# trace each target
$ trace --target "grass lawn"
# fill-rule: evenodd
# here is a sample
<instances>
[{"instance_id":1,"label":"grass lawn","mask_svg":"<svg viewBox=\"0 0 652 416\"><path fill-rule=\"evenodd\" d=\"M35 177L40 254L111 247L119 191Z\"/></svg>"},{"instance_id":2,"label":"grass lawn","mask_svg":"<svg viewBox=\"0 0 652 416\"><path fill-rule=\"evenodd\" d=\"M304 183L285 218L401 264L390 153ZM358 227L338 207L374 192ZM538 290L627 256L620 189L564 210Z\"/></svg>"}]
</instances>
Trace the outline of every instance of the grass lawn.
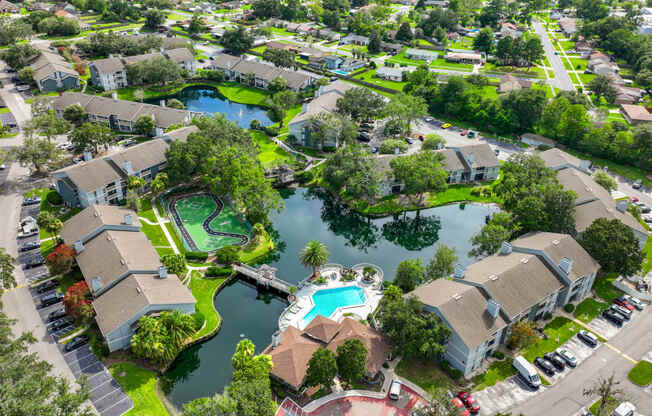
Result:
<instances>
[{"instance_id":1,"label":"grass lawn","mask_svg":"<svg viewBox=\"0 0 652 416\"><path fill-rule=\"evenodd\" d=\"M592 156L591 155L570 149L566 149L567 152L581 159L591 160L592 163L600 167L608 166L610 171L633 180L641 179L646 186L652 186L652 183L645 177L648 173L644 170L628 165L623 165L604 159Z\"/></svg>"},{"instance_id":2,"label":"grass lawn","mask_svg":"<svg viewBox=\"0 0 652 416\"><path fill-rule=\"evenodd\" d=\"M582 71L586 70L588 61L586 59L580 58L569 58L572 64L573 68L573 69Z\"/></svg>"},{"instance_id":3,"label":"grass lawn","mask_svg":"<svg viewBox=\"0 0 652 416\"><path fill-rule=\"evenodd\" d=\"M622 291L613 286L613 282L615 281L618 276L616 273L611 273L609 274L603 274L599 276L594 283L593 290L597 296L604 300L609 304L613 303L613 300L623 295Z\"/></svg>"},{"instance_id":4,"label":"grass lawn","mask_svg":"<svg viewBox=\"0 0 652 416\"><path fill-rule=\"evenodd\" d=\"M443 58L439 57L431 62L428 67L435 68L464 71L473 71L473 65L460 63L450 62L447 61Z\"/></svg>"},{"instance_id":5,"label":"grass lawn","mask_svg":"<svg viewBox=\"0 0 652 416\"><path fill-rule=\"evenodd\" d=\"M247 87L234 82L225 82L218 86L219 91L227 98L232 101L244 104L256 105L265 107L265 100L269 94L269 93L263 90Z\"/></svg>"},{"instance_id":6,"label":"grass lawn","mask_svg":"<svg viewBox=\"0 0 652 416\"><path fill-rule=\"evenodd\" d=\"M591 74L579 73L580 74L576 74L579 78L584 86L590 83L596 76L595 74Z\"/></svg>"},{"instance_id":7,"label":"grass lawn","mask_svg":"<svg viewBox=\"0 0 652 416\"><path fill-rule=\"evenodd\" d=\"M522 351L522 355L531 362L536 358L543 355L545 353L553 351L573 337L581 328L578 324L564 317L557 317L545 326L544 331L548 336L548 340L540 339Z\"/></svg>"},{"instance_id":8,"label":"grass lawn","mask_svg":"<svg viewBox=\"0 0 652 416\"><path fill-rule=\"evenodd\" d=\"M559 43L563 49L564 50L569 50L574 48L574 42L572 41L559 41Z\"/></svg>"},{"instance_id":9,"label":"grass lawn","mask_svg":"<svg viewBox=\"0 0 652 416\"><path fill-rule=\"evenodd\" d=\"M165 226L172 237L180 253L181 254L185 254L186 250L185 246L184 245L176 231L171 223L167 222Z\"/></svg>"},{"instance_id":10,"label":"grass lawn","mask_svg":"<svg viewBox=\"0 0 652 416\"><path fill-rule=\"evenodd\" d=\"M602 415L611 415L613 411L619 405L619 401L614 398L609 397L605 406L603 410ZM589 410L592 414L596 415L601 404L602 400L600 399L590 406Z\"/></svg>"},{"instance_id":11,"label":"grass lawn","mask_svg":"<svg viewBox=\"0 0 652 416\"><path fill-rule=\"evenodd\" d=\"M41 244L40 250L43 257L45 257L51 252L54 247L54 244L55 240L51 239L49 240L43 241Z\"/></svg>"},{"instance_id":12,"label":"grass lawn","mask_svg":"<svg viewBox=\"0 0 652 416\"><path fill-rule=\"evenodd\" d=\"M66 293L69 287L78 282L82 281L83 277L79 268L74 268L69 274L64 275L59 278L59 285L58 290L62 293Z\"/></svg>"},{"instance_id":13,"label":"grass lawn","mask_svg":"<svg viewBox=\"0 0 652 416\"><path fill-rule=\"evenodd\" d=\"M169 416L169 414L156 394L156 373L139 367L131 363L125 362L112 365L109 369L112 375L132 401L135 406L124 416Z\"/></svg>"},{"instance_id":14,"label":"grass lawn","mask_svg":"<svg viewBox=\"0 0 652 416\"><path fill-rule=\"evenodd\" d=\"M63 222L64 222L81 211L81 208L71 208L64 214L59 214L60 210L65 207L62 205L52 205L47 200L47 196L50 194L56 194L56 191L48 188L40 188L33 190L26 193L24 197L41 196L40 211L43 212L50 212ZM53 236L44 229L40 229L39 238L43 239L52 237Z\"/></svg>"},{"instance_id":15,"label":"grass lawn","mask_svg":"<svg viewBox=\"0 0 652 416\"><path fill-rule=\"evenodd\" d=\"M173 249L171 248L173 247L155 247L155 249L160 257L167 255L175 254Z\"/></svg>"},{"instance_id":16,"label":"grass lawn","mask_svg":"<svg viewBox=\"0 0 652 416\"><path fill-rule=\"evenodd\" d=\"M645 257L645 258L642 265L642 274L645 275L652 269L652 238L648 238L644 247L642 251Z\"/></svg>"},{"instance_id":17,"label":"grass lawn","mask_svg":"<svg viewBox=\"0 0 652 416\"><path fill-rule=\"evenodd\" d=\"M525 67L498 66L492 63L485 63L485 65L481 68L480 72L492 73L499 74L510 73L516 76L520 76L534 78L545 78L545 73L543 68L533 66L529 68Z\"/></svg>"},{"instance_id":18,"label":"grass lawn","mask_svg":"<svg viewBox=\"0 0 652 416\"><path fill-rule=\"evenodd\" d=\"M287 111L286 115L283 120L283 127L279 129L279 134L289 133L289 125L291 120L302 111L302 105L298 105L294 107Z\"/></svg>"},{"instance_id":19,"label":"grass lawn","mask_svg":"<svg viewBox=\"0 0 652 416\"><path fill-rule=\"evenodd\" d=\"M169 20L179 21L188 20L191 18L188 16L175 13L172 13L167 16L168 21Z\"/></svg>"},{"instance_id":20,"label":"grass lawn","mask_svg":"<svg viewBox=\"0 0 652 416\"><path fill-rule=\"evenodd\" d=\"M413 382L425 390L431 392L438 388L449 388L455 384L453 380L445 373L437 361L431 360L425 362L415 359L411 359L403 358L396 367L396 374L405 378Z\"/></svg>"},{"instance_id":21,"label":"grass lawn","mask_svg":"<svg viewBox=\"0 0 652 416\"><path fill-rule=\"evenodd\" d=\"M291 163L294 159L291 155L284 150L275 143L262 131L251 131L252 141L259 147L260 151L257 157L265 169L280 164L287 163Z\"/></svg>"},{"instance_id":22,"label":"grass lawn","mask_svg":"<svg viewBox=\"0 0 652 416\"><path fill-rule=\"evenodd\" d=\"M193 338L196 339L208 334L215 330L219 325L221 318L219 314L215 309L213 305L214 294L216 290L226 279L225 278L205 279L199 271L193 269L191 276L190 289L197 302L195 306L196 314L201 314L205 320L205 324L201 330L194 334Z\"/></svg>"},{"instance_id":23,"label":"grass lawn","mask_svg":"<svg viewBox=\"0 0 652 416\"><path fill-rule=\"evenodd\" d=\"M400 64L404 64L418 67L426 63L425 61L410 59L405 57L405 51L404 51L386 60L386 62L390 62Z\"/></svg>"},{"instance_id":24,"label":"grass lawn","mask_svg":"<svg viewBox=\"0 0 652 416\"><path fill-rule=\"evenodd\" d=\"M588 298L578 304L573 314L574 317L584 323L588 323L594 319L606 309L607 309L609 305L591 298Z\"/></svg>"},{"instance_id":25,"label":"grass lawn","mask_svg":"<svg viewBox=\"0 0 652 416\"><path fill-rule=\"evenodd\" d=\"M144 232L147 237L151 242L153 246L169 246L169 243L163 231L159 225L150 225L143 222L141 230Z\"/></svg>"},{"instance_id":26,"label":"grass lawn","mask_svg":"<svg viewBox=\"0 0 652 416\"><path fill-rule=\"evenodd\" d=\"M138 216L145 218L153 223L157 222L155 215L153 211L151 201L151 197L147 197L145 198L141 198L140 203L142 209L138 212Z\"/></svg>"},{"instance_id":27,"label":"grass lawn","mask_svg":"<svg viewBox=\"0 0 652 416\"><path fill-rule=\"evenodd\" d=\"M253 247L246 246L238 252L239 260L242 263L249 263L262 256L274 249L274 243L270 237L267 234L260 242L257 246Z\"/></svg>"},{"instance_id":28,"label":"grass lawn","mask_svg":"<svg viewBox=\"0 0 652 416\"><path fill-rule=\"evenodd\" d=\"M516 368L515 370L510 359L506 359L502 361L496 361L491 364L486 372L478 375L473 380L475 385L474 390L478 391L496 384L506 379L507 378L517 374Z\"/></svg>"},{"instance_id":29,"label":"grass lawn","mask_svg":"<svg viewBox=\"0 0 652 416\"><path fill-rule=\"evenodd\" d=\"M356 76L353 78L363 80L370 83L398 91L402 91L404 86L407 83L403 82L390 81L380 78L376 77L376 69L372 69Z\"/></svg>"},{"instance_id":30,"label":"grass lawn","mask_svg":"<svg viewBox=\"0 0 652 416\"><path fill-rule=\"evenodd\" d=\"M648 385L652 382L652 363L642 360L632 368L628 375L629 380L638 385L644 387Z\"/></svg>"}]
</instances>

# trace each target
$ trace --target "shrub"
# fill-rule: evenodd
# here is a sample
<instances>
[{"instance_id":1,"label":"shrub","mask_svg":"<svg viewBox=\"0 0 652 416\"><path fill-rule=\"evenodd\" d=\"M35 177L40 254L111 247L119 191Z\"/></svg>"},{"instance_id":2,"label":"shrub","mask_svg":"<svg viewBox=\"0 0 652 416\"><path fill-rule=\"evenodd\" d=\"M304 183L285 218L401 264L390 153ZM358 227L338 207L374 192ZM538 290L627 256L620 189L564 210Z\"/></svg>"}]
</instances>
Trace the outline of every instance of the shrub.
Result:
<instances>
[{"instance_id":1,"label":"shrub","mask_svg":"<svg viewBox=\"0 0 652 416\"><path fill-rule=\"evenodd\" d=\"M505 355L501 352L497 350L492 353L493 357L499 360L503 360L505 357Z\"/></svg>"},{"instance_id":2,"label":"shrub","mask_svg":"<svg viewBox=\"0 0 652 416\"><path fill-rule=\"evenodd\" d=\"M543 315L543 320L550 320L552 317L552 313L549 312Z\"/></svg>"},{"instance_id":3,"label":"shrub","mask_svg":"<svg viewBox=\"0 0 652 416\"><path fill-rule=\"evenodd\" d=\"M487 197L491 196L492 192L491 188L488 186L476 186L471 189L471 195L478 196Z\"/></svg>"},{"instance_id":4,"label":"shrub","mask_svg":"<svg viewBox=\"0 0 652 416\"><path fill-rule=\"evenodd\" d=\"M211 266L206 270L205 275L207 277L216 277L227 276L231 274L232 270L229 268L224 268L216 266Z\"/></svg>"},{"instance_id":5,"label":"shrub","mask_svg":"<svg viewBox=\"0 0 652 416\"><path fill-rule=\"evenodd\" d=\"M536 149L539 151L546 151L551 149L552 147L548 145L542 144L540 145L538 145Z\"/></svg>"},{"instance_id":6,"label":"shrub","mask_svg":"<svg viewBox=\"0 0 652 416\"><path fill-rule=\"evenodd\" d=\"M187 260L194 260L205 261L208 257L208 253L202 252L187 252L186 251L185 256Z\"/></svg>"},{"instance_id":7,"label":"shrub","mask_svg":"<svg viewBox=\"0 0 652 416\"><path fill-rule=\"evenodd\" d=\"M63 201L61 196L60 196L58 192L54 191L55 192L50 192L48 193L46 198L47 202L51 204L52 205L61 205Z\"/></svg>"},{"instance_id":8,"label":"shrub","mask_svg":"<svg viewBox=\"0 0 652 416\"><path fill-rule=\"evenodd\" d=\"M326 283L326 279L322 276L319 277L314 281L318 284L324 284Z\"/></svg>"},{"instance_id":9,"label":"shrub","mask_svg":"<svg viewBox=\"0 0 652 416\"><path fill-rule=\"evenodd\" d=\"M260 121L256 119L253 119L250 123L250 129L255 130L260 130L262 129L262 125Z\"/></svg>"},{"instance_id":10,"label":"shrub","mask_svg":"<svg viewBox=\"0 0 652 416\"><path fill-rule=\"evenodd\" d=\"M575 305L568 303L570 304L568 304L564 306L564 310L568 313L572 313L574 311L575 307Z\"/></svg>"},{"instance_id":11,"label":"shrub","mask_svg":"<svg viewBox=\"0 0 652 416\"><path fill-rule=\"evenodd\" d=\"M408 144L401 140L392 139L388 139L383 142L380 147L380 154L394 154L395 150L393 149L398 148L400 153L405 153L408 149Z\"/></svg>"},{"instance_id":12,"label":"shrub","mask_svg":"<svg viewBox=\"0 0 652 416\"><path fill-rule=\"evenodd\" d=\"M351 281L355 280L355 273L343 273L341 277L341 281Z\"/></svg>"},{"instance_id":13,"label":"shrub","mask_svg":"<svg viewBox=\"0 0 652 416\"><path fill-rule=\"evenodd\" d=\"M202 327L204 325L205 319L205 318L202 312L197 311L193 316L195 323L194 325L195 331L199 331Z\"/></svg>"},{"instance_id":14,"label":"shrub","mask_svg":"<svg viewBox=\"0 0 652 416\"><path fill-rule=\"evenodd\" d=\"M306 183L311 182L314 178L314 174L312 171L308 170L309 171L305 171L299 172L296 176L296 178L302 183Z\"/></svg>"},{"instance_id":15,"label":"shrub","mask_svg":"<svg viewBox=\"0 0 652 416\"><path fill-rule=\"evenodd\" d=\"M277 136L279 131L279 128L275 126L271 126L269 127L264 127L264 131L268 136L273 137Z\"/></svg>"},{"instance_id":16,"label":"shrub","mask_svg":"<svg viewBox=\"0 0 652 416\"><path fill-rule=\"evenodd\" d=\"M217 262L221 264L228 265L233 263L238 260L238 248L234 246L225 246L215 252Z\"/></svg>"},{"instance_id":17,"label":"shrub","mask_svg":"<svg viewBox=\"0 0 652 416\"><path fill-rule=\"evenodd\" d=\"M461 371L451 366L449 362L445 360L442 360L441 363L442 368L446 374L448 374L453 380L457 380L461 378L463 374L462 373Z\"/></svg>"}]
</instances>

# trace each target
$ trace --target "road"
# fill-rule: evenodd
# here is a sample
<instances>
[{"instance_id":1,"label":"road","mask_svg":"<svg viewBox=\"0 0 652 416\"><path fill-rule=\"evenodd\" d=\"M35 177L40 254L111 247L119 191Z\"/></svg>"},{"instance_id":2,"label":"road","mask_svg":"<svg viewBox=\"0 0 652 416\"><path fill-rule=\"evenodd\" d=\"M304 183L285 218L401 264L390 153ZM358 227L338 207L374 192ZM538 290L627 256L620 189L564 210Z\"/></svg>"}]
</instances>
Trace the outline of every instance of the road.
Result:
<instances>
[{"instance_id":1,"label":"road","mask_svg":"<svg viewBox=\"0 0 652 416\"><path fill-rule=\"evenodd\" d=\"M571 91L575 90L572 82L561 60L558 55L555 55L555 49L550 38L549 37L544 26L538 20L534 20L533 23L535 32L540 38L542 42L546 56L555 74L555 78L549 81L553 84L552 85L563 90L567 90Z\"/></svg>"},{"instance_id":2,"label":"road","mask_svg":"<svg viewBox=\"0 0 652 416\"><path fill-rule=\"evenodd\" d=\"M572 376L566 377L550 388L511 410L512 414L522 414L528 416L572 415L576 413L583 407L589 407L598 397L585 398L582 393L583 389L590 386L599 377L607 377L614 373L617 379L623 383L619 387L624 389L628 398L637 406L639 411L648 414L652 408L652 394L633 384L627 379L627 375L634 364L622 355L624 354L638 361L652 349L652 339L649 335L652 331L652 307L648 307L636 321L633 325L626 326L613 338L609 340L609 345L618 351L603 345L589 358L577 368L573 370Z\"/></svg>"}]
</instances>

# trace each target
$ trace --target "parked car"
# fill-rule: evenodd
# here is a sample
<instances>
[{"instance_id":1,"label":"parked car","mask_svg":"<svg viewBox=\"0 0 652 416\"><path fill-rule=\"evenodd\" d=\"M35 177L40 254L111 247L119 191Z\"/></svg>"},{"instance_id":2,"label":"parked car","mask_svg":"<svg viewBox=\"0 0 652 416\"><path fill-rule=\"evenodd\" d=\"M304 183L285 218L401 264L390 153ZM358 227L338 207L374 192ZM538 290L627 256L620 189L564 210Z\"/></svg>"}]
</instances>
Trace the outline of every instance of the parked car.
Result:
<instances>
[{"instance_id":1,"label":"parked car","mask_svg":"<svg viewBox=\"0 0 652 416\"><path fill-rule=\"evenodd\" d=\"M40 293L44 293L57 287L58 287L59 283L57 279L52 279L42 284L37 287L37 292Z\"/></svg>"},{"instance_id":2,"label":"parked car","mask_svg":"<svg viewBox=\"0 0 652 416\"><path fill-rule=\"evenodd\" d=\"M545 359L552 363L557 370L562 371L565 369L565 361L560 357L553 353L547 353L543 355Z\"/></svg>"},{"instance_id":3,"label":"parked car","mask_svg":"<svg viewBox=\"0 0 652 416\"><path fill-rule=\"evenodd\" d=\"M632 311L628 309L618 305L612 304L610 308L611 309L617 313L623 316L625 320L630 320L632 315Z\"/></svg>"},{"instance_id":4,"label":"parked car","mask_svg":"<svg viewBox=\"0 0 652 416\"><path fill-rule=\"evenodd\" d=\"M62 294L58 292L54 292L54 293L43 295L40 299L41 307L44 307L49 306L55 304L59 302L63 299L63 294Z\"/></svg>"},{"instance_id":5,"label":"parked car","mask_svg":"<svg viewBox=\"0 0 652 416\"><path fill-rule=\"evenodd\" d=\"M132 139L127 139L121 144L125 147L129 147L134 145L138 143L136 140Z\"/></svg>"},{"instance_id":6,"label":"parked car","mask_svg":"<svg viewBox=\"0 0 652 416\"><path fill-rule=\"evenodd\" d=\"M457 396L472 413L476 413L480 411L480 406L474 398L468 393L464 391L463 391L457 394Z\"/></svg>"},{"instance_id":7,"label":"parked car","mask_svg":"<svg viewBox=\"0 0 652 416\"><path fill-rule=\"evenodd\" d=\"M629 303L625 298L621 296L621 297L614 299L613 303L620 306L624 307L632 311L634 310L634 306Z\"/></svg>"},{"instance_id":8,"label":"parked car","mask_svg":"<svg viewBox=\"0 0 652 416\"><path fill-rule=\"evenodd\" d=\"M414 142L411 138L407 137L406 136L405 141L410 145L414 143Z\"/></svg>"},{"instance_id":9,"label":"parked car","mask_svg":"<svg viewBox=\"0 0 652 416\"><path fill-rule=\"evenodd\" d=\"M470 414L470 410L466 409L464 404L463 403L458 397L453 397L452 402L457 409L458 409L456 414L463 416L469 416Z\"/></svg>"},{"instance_id":10,"label":"parked car","mask_svg":"<svg viewBox=\"0 0 652 416\"><path fill-rule=\"evenodd\" d=\"M24 269L29 269L38 267L44 264L45 264L45 260L41 257L42 258L37 258L33 259L28 262L24 264Z\"/></svg>"},{"instance_id":11,"label":"parked car","mask_svg":"<svg viewBox=\"0 0 652 416\"><path fill-rule=\"evenodd\" d=\"M76 337L70 341L66 343L64 349L68 352L72 351L88 343L89 337L86 335L82 335Z\"/></svg>"},{"instance_id":12,"label":"parked car","mask_svg":"<svg viewBox=\"0 0 652 416\"><path fill-rule=\"evenodd\" d=\"M54 332L66 327L70 325L73 321L72 317L66 317L62 318L52 322L47 326L48 332Z\"/></svg>"},{"instance_id":13,"label":"parked car","mask_svg":"<svg viewBox=\"0 0 652 416\"><path fill-rule=\"evenodd\" d=\"M423 135L419 135L418 139L419 139L422 143L425 139Z\"/></svg>"},{"instance_id":14,"label":"parked car","mask_svg":"<svg viewBox=\"0 0 652 416\"><path fill-rule=\"evenodd\" d=\"M392 400L398 400L400 396L401 388L401 383L400 381L395 379L396 380L393 380L390 386L389 394L389 398Z\"/></svg>"},{"instance_id":15,"label":"parked car","mask_svg":"<svg viewBox=\"0 0 652 416\"><path fill-rule=\"evenodd\" d=\"M37 220L30 216L28 216L24 218L19 222L19 227L23 227L30 224L37 224Z\"/></svg>"},{"instance_id":16,"label":"parked car","mask_svg":"<svg viewBox=\"0 0 652 416\"><path fill-rule=\"evenodd\" d=\"M636 413L636 408L632 403L628 402L622 402L614 410L612 414L612 416L634 416Z\"/></svg>"},{"instance_id":17,"label":"parked car","mask_svg":"<svg viewBox=\"0 0 652 416\"><path fill-rule=\"evenodd\" d=\"M470 138L474 138L476 134L474 130L473 132L472 130L468 132L467 137Z\"/></svg>"},{"instance_id":18,"label":"parked car","mask_svg":"<svg viewBox=\"0 0 652 416\"><path fill-rule=\"evenodd\" d=\"M33 197L28 197L23 200L22 205L25 206L29 205L40 204L41 200L41 197L37 196Z\"/></svg>"},{"instance_id":19,"label":"parked car","mask_svg":"<svg viewBox=\"0 0 652 416\"><path fill-rule=\"evenodd\" d=\"M47 322L52 322L66 316L66 312L64 306L60 308L56 309L48 314L47 318Z\"/></svg>"},{"instance_id":20,"label":"parked car","mask_svg":"<svg viewBox=\"0 0 652 416\"><path fill-rule=\"evenodd\" d=\"M634 202L633 203L640 201L639 200L636 196L632 196L631 198L630 196L630 202Z\"/></svg>"},{"instance_id":21,"label":"parked car","mask_svg":"<svg viewBox=\"0 0 652 416\"><path fill-rule=\"evenodd\" d=\"M542 370L545 374L549 376L553 376L555 373L555 368L553 364L547 360L541 357L537 357L534 362L537 367Z\"/></svg>"},{"instance_id":22,"label":"parked car","mask_svg":"<svg viewBox=\"0 0 652 416\"><path fill-rule=\"evenodd\" d=\"M580 339L588 345L592 347L596 347L598 344L598 340L596 336L592 333L588 331L584 330L580 330L577 335Z\"/></svg>"},{"instance_id":23,"label":"parked car","mask_svg":"<svg viewBox=\"0 0 652 416\"><path fill-rule=\"evenodd\" d=\"M569 367L574 368L577 366L577 358L571 353L567 350L563 348L560 348L555 351L556 355L565 361L565 362Z\"/></svg>"},{"instance_id":24,"label":"parked car","mask_svg":"<svg viewBox=\"0 0 652 416\"><path fill-rule=\"evenodd\" d=\"M637 179L632 185L633 188L636 189L640 189L642 186L642 181L641 179Z\"/></svg>"},{"instance_id":25,"label":"parked car","mask_svg":"<svg viewBox=\"0 0 652 416\"><path fill-rule=\"evenodd\" d=\"M608 310L603 311L602 316L607 320L611 322L617 326L622 326L625 320L623 316L611 309L606 309Z\"/></svg>"},{"instance_id":26,"label":"parked car","mask_svg":"<svg viewBox=\"0 0 652 416\"><path fill-rule=\"evenodd\" d=\"M21 252L29 251L40 247L41 245L40 241L31 241L22 244L18 246L18 251Z\"/></svg>"},{"instance_id":27,"label":"parked car","mask_svg":"<svg viewBox=\"0 0 652 416\"><path fill-rule=\"evenodd\" d=\"M629 295L623 295L624 298L633 306L639 311L644 309L645 305L642 301L637 298L633 297Z\"/></svg>"},{"instance_id":28,"label":"parked car","mask_svg":"<svg viewBox=\"0 0 652 416\"><path fill-rule=\"evenodd\" d=\"M520 355L514 358L512 364L518 372L520 378L526 382L530 387L536 390L540 387L541 383L539 375L533 365L522 356Z\"/></svg>"},{"instance_id":29,"label":"parked car","mask_svg":"<svg viewBox=\"0 0 652 416\"><path fill-rule=\"evenodd\" d=\"M445 123L440 127L443 129L447 129L451 127L451 124L449 123Z\"/></svg>"},{"instance_id":30,"label":"parked car","mask_svg":"<svg viewBox=\"0 0 652 416\"><path fill-rule=\"evenodd\" d=\"M361 124L358 130L361 131L369 132L373 130L373 126L372 126L365 124Z\"/></svg>"},{"instance_id":31,"label":"parked car","mask_svg":"<svg viewBox=\"0 0 652 416\"><path fill-rule=\"evenodd\" d=\"M39 233L38 229L34 230L33 229L29 231L22 231L18 233L17 237L20 238L24 238L36 235Z\"/></svg>"},{"instance_id":32,"label":"parked car","mask_svg":"<svg viewBox=\"0 0 652 416\"><path fill-rule=\"evenodd\" d=\"M359 135L358 140L365 142L369 142L371 139L371 137L369 133L362 131L364 132L360 132Z\"/></svg>"},{"instance_id":33,"label":"parked car","mask_svg":"<svg viewBox=\"0 0 652 416\"><path fill-rule=\"evenodd\" d=\"M374 146L373 148L372 146L371 152L374 154L378 152L379 148Z\"/></svg>"},{"instance_id":34,"label":"parked car","mask_svg":"<svg viewBox=\"0 0 652 416\"><path fill-rule=\"evenodd\" d=\"M466 136L468 132L468 131L469 130L465 129L461 131L460 134L462 136Z\"/></svg>"}]
</instances>

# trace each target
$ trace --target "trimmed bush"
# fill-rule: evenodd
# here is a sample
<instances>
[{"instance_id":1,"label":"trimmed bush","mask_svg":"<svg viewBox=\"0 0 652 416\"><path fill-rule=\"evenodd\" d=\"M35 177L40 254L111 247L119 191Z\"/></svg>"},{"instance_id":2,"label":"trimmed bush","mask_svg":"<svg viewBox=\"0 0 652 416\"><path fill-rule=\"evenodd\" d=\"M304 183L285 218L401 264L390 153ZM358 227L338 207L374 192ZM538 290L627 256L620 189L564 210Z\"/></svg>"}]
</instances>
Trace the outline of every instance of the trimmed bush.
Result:
<instances>
[{"instance_id":1,"label":"trimmed bush","mask_svg":"<svg viewBox=\"0 0 652 416\"><path fill-rule=\"evenodd\" d=\"M575 306L574 305L569 303L570 304L565 305L564 308L564 309L567 313L571 313L575 310Z\"/></svg>"},{"instance_id":2,"label":"trimmed bush","mask_svg":"<svg viewBox=\"0 0 652 416\"><path fill-rule=\"evenodd\" d=\"M238 260L238 253L239 249L234 246L225 246L216 251L215 256L216 254L216 259L219 264L228 265L233 263Z\"/></svg>"},{"instance_id":3,"label":"trimmed bush","mask_svg":"<svg viewBox=\"0 0 652 416\"><path fill-rule=\"evenodd\" d=\"M271 126L269 127L264 127L264 131L268 136L273 137L277 136L279 131L279 128L275 126Z\"/></svg>"},{"instance_id":4,"label":"trimmed bush","mask_svg":"<svg viewBox=\"0 0 652 416\"><path fill-rule=\"evenodd\" d=\"M299 181L303 183L307 183L313 180L314 178L314 174L313 172L309 170L310 171L305 171L299 172L296 176L296 177Z\"/></svg>"},{"instance_id":5,"label":"trimmed bush","mask_svg":"<svg viewBox=\"0 0 652 416\"><path fill-rule=\"evenodd\" d=\"M187 260L194 260L205 261L208 257L208 253L202 252L187 252L186 251L185 256Z\"/></svg>"},{"instance_id":6,"label":"trimmed bush","mask_svg":"<svg viewBox=\"0 0 652 416\"><path fill-rule=\"evenodd\" d=\"M232 272L231 268L224 268L216 266L211 266L206 270L205 275L207 277L216 277L227 276L231 274Z\"/></svg>"},{"instance_id":7,"label":"trimmed bush","mask_svg":"<svg viewBox=\"0 0 652 416\"><path fill-rule=\"evenodd\" d=\"M441 363L442 368L446 374L447 373L453 380L456 380L460 379L463 375L461 371L451 366L446 360L442 360Z\"/></svg>"},{"instance_id":8,"label":"trimmed bush","mask_svg":"<svg viewBox=\"0 0 652 416\"><path fill-rule=\"evenodd\" d=\"M493 357L499 360L503 360L505 357L505 355L501 352L497 350L492 353Z\"/></svg>"},{"instance_id":9,"label":"trimmed bush","mask_svg":"<svg viewBox=\"0 0 652 416\"><path fill-rule=\"evenodd\" d=\"M62 197L55 191L47 193L46 201L52 205L61 205L63 202Z\"/></svg>"},{"instance_id":10,"label":"trimmed bush","mask_svg":"<svg viewBox=\"0 0 652 416\"><path fill-rule=\"evenodd\" d=\"M392 139L388 139L381 143L380 150L380 154L394 154L394 149L397 148L399 149L399 153L405 153L408 149L408 145L405 141L401 140Z\"/></svg>"},{"instance_id":11,"label":"trimmed bush","mask_svg":"<svg viewBox=\"0 0 652 416\"><path fill-rule=\"evenodd\" d=\"M200 330L204 324L205 320L205 318L202 312L198 311L193 315L195 322L194 326L196 331Z\"/></svg>"}]
</instances>

